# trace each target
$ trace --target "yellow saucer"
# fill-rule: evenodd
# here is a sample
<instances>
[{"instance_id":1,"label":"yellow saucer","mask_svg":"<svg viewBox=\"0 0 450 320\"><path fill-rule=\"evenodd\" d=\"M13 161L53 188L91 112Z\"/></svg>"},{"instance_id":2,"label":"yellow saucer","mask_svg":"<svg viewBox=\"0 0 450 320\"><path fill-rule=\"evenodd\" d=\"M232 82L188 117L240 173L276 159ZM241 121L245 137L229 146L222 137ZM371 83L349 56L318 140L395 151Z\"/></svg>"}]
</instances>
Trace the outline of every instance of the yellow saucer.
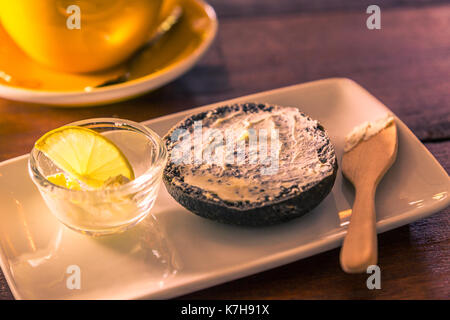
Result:
<instances>
[{"instance_id":1,"label":"yellow saucer","mask_svg":"<svg viewBox=\"0 0 450 320\"><path fill-rule=\"evenodd\" d=\"M101 88L91 88L109 79L114 78L123 73L125 69L124 64L109 70L90 74L73 74L60 72L49 69L33 61L20 50L0 25L0 97L12 100L65 107L100 105L127 99L141 94L164 85L180 76L192 67L209 47L217 33L217 19L213 8L201 0L180 0L183 10L183 15L177 25L154 45L141 54L133 63L130 70L131 77L129 81L123 83Z\"/></svg>"}]
</instances>

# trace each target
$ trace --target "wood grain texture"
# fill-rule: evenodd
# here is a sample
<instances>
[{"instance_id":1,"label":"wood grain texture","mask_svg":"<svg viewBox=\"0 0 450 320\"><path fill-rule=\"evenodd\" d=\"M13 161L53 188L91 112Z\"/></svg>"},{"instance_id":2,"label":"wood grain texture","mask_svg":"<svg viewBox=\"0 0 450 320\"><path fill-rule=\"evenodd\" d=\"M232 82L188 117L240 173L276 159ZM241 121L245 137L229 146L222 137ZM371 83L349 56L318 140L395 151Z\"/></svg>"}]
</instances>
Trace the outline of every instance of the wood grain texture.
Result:
<instances>
[{"instance_id":1,"label":"wood grain texture","mask_svg":"<svg viewBox=\"0 0 450 320\"><path fill-rule=\"evenodd\" d=\"M402 0L378 0L382 13L382 30L369 31L365 26L367 1L353 0L278 0L213 0L220 22L218 38L198 65L181 78L160 89L133 100L97 108L59 109L8 101L0 99L0 161L29 152L35 140L45 132L69 122L92 117L118 117L141 121L178 111L243 95L293 84L329 77L349 77L362 85L394 111L422 141L434 142L425 144L446 169L450 171L450 6L448 1ZM449 208L442 212L404 227L382 234L379 238L379 260L382 270L382 290L368 291L365 284L366 275L346 275L339 268L339 250L334 250L279 268L189 295L182 298L277 299L344 299L429 298L442 299L450 297L448 279L450 273L449 252ZM12 295L0 271L0 299L11 299Z\"/></svg>"},{"instance_id":2,"label":"wood grain texture","mask_svg":"<svg viewBox=\"0 0 450 320\"><path fill-rule=\"evenodd\" d=\"M210 0L209 3L216 7L220 8L219 13L219 17L224 18L232 17L231 18L247 16L273 16L282 14L322 12L327 11L348 11L353 10L363 12L369 5L376 4L381 8L386 9L398 7L402 8L409 7L419 7L437 5L448 3L448 0L380 0L376 1L370 0L275 0Z\"/></svg>"}]
</instances>

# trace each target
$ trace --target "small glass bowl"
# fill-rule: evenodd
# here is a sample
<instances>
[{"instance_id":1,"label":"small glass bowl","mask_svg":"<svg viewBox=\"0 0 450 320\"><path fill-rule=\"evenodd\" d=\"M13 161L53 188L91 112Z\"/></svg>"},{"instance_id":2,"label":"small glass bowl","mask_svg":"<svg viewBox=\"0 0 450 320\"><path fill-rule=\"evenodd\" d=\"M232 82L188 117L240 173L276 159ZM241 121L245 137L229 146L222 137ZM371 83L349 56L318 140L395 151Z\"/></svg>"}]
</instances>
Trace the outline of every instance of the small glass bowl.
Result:
<instances>
[{"instance_id":1,"label":"small glass bowl","mask_svg":"<svg viewBox=\"0 0 450 320\"><path fill-rule=\"evenodd\" d=\"M155 201L162 178L162 173L167 160L167 152L164 143L157 134L148 128L132 121L112 118L98 118L75 122L67 125L86 127L104 135L116 144L125 155L133 168L135 175L135 179L118 187L96 190L73 190L51 183L46 177L62 171L54 163L41 152L33 147L29 160L29 173L51 211L59 220L68 227L79 232L95 236L121 232L137 224L147 216Z\"/></svg>"}]
</instances>

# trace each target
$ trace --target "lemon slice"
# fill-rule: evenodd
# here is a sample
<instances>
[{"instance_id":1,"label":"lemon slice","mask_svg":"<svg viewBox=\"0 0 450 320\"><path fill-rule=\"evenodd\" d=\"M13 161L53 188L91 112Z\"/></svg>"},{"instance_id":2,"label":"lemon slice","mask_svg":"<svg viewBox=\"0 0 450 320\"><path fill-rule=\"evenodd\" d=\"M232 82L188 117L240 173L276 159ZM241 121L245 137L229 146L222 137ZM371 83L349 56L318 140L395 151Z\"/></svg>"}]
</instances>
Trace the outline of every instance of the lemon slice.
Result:
<instances>
[{"instance_id":1,"label":"lemon slice","mask_svg":"<svg viewBox=\"0 0 450 320\"><path fill-rule=\"evenodd\" d=\"M107 180L121 175L130 180L134 180L134 175L132 167L120 149L111 141L104 136L90 129L76 126L66 126L50 131L40 138L35 144L35 148L42 152L62 170L67 174L92 188L102 188ZM57 183L63 183L60 177L54 178ZM65 187L68 181L64 182Z\"/></svg>"},{"instance_id":2,"label":"lemon slice","mask_svg":"<svg viewBox=\"0 0 450 320\"><path fill-rule=\"evenodd\" d=\"M75 190L81 190L81 187L77 180L74 179L69 176L68 176L63 173L56 173L56 174L46 177L47 179L48 180L54 184L70 189Z\"/></svg>"}]
</instances>

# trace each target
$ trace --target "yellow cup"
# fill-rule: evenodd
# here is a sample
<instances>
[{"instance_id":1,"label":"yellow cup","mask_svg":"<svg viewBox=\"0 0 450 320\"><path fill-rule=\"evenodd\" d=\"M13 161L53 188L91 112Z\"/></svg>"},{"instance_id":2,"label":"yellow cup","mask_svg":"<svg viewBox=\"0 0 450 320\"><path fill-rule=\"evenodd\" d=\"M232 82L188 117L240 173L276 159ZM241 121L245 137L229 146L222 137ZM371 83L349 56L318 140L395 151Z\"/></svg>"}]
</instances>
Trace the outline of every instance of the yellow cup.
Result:
<instances>
[{"instance_id":1,"label":"yellow cup","mask_svg":"<svg viewBox=\"0 0 450 320\"><path fill-rule=\"evenodd\" d=\"M164 0L0 0L0 19L4 28L21 49L35 60L51 68L62 71L79 73L96 71L109 68L123 61L145 42L156 28L160 19L160 15Z\"/></svg>"}]
</instances>

